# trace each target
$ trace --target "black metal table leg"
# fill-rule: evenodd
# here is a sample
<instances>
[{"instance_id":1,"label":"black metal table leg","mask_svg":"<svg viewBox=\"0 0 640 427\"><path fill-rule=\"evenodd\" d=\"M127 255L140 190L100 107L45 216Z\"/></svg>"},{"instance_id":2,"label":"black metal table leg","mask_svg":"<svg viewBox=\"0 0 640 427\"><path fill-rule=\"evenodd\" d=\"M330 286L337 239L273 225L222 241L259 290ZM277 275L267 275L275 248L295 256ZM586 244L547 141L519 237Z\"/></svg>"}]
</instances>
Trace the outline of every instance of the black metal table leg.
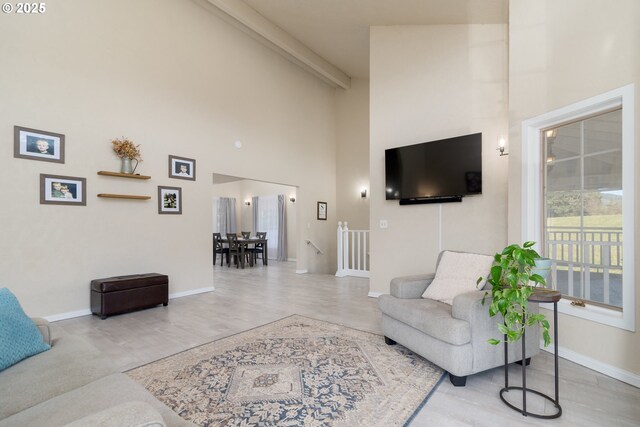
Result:
<instances>
[{"instance_id":1,"label":"black metal table leg","mask_svg":"<svg viewBox=\"0 0 640 427\"><path fill-rule=\"evenodd\" d=\"M559 292L543 289L542 292L534 293L528 300L532 302L553 302L554 306L554 364L555 400L548 396L538 391L526 387L526 347L525 332L522 336L522 387L509 386L508 375L508 345L506 342L506 335L504 336L505 346L505 387L500 390L500 398L509 407L519 412L524 416L530 416L543 419L552 419L560 417L562 413L562 409L559 403L559 379L558 356L558 323L557 302L561 297ZM556 413L548 415L534 413L527 411L527 393L533 393L553 403L557 410ZM510 403L505 399L504 394L512 390L522 390L522 409ZM525 321L523 316L523 322Z\"/></svg>"}]
</instances>

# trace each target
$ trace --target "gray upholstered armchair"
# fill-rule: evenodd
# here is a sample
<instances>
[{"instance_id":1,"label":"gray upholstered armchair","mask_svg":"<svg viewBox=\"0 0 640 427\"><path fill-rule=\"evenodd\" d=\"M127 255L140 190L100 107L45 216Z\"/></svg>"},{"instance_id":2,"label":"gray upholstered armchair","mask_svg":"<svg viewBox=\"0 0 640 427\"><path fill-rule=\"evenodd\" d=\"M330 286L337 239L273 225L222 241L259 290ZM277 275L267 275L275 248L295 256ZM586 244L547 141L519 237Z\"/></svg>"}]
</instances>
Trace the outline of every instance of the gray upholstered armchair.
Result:
<instances>
[{"instance_id":1,"label":"gray upholstered armchair","mask_svg":"<svg viewBox=\"0 0 640 427\"><path fill-rule=\"evenodd\" d=\"M488 305L480 303L486 291L478 290L464 293L454 297L452 305L421 297L435 277L435 273L422 275L396 278L391 281L391 295L382 295L379 299L379 307L382 312L382 328L387 344L392 345L397 342L447 371L451 381L456 386L464 386L468 375L504 365L504 345L491 345L486 341L490 338L500 338L496 324L502 320L499 315L491 318L488 313ZM527 360L539 352L539 331L537 327L528 328L525 335L527 352L526 356ZM522 360L521 345L510 344L508 348L510 363ZM537 304L530 303L529 309L537 313ZM437 260L440 265L442 252Z\"/></svg>"}]
</instances>

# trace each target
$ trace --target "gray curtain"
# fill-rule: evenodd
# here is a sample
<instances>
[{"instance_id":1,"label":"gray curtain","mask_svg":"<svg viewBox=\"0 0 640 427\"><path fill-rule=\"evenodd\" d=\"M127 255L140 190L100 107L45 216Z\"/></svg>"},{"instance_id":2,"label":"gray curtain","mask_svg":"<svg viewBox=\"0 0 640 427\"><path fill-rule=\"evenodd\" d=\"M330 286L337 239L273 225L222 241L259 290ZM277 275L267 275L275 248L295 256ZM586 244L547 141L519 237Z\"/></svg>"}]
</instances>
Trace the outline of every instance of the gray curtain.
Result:
<instances>
[{"instance_id":1,"label":"gray curtain","mask_svg":"<svg viewBox=\"0 0 640 427\"><path fill-rule=\"evenodd\" d=\"M252 210L253 216L252 220L253 226L253 230L254 236L258 231L262 231L258 229L258 220L259 216L258 205L259 197L257 196L253 196L252 199L252 206L253 204Z\"/></svg>"},{"instance_id":2,"label":"gray curtain","mask_svg":"<svg viewBox=\"0 0 640 427\"><path fill-rule=\"evenodd\" d=\"M277 261L288 261L287 240L287 235L286 208L285 195L278 195L278 225L277 248Z\"/></svg>"},{"instance_id":3,"label":"gray curtain","mask_svg":"<svg viewBox=\"0 0 640 427\"><path fill-rule=\"evenodd\" d=\"M221 234L233 233L237 233L236 226L236 199L234 198L221 197L219 204L220 228Z\"/></svg>"}]
</instances>

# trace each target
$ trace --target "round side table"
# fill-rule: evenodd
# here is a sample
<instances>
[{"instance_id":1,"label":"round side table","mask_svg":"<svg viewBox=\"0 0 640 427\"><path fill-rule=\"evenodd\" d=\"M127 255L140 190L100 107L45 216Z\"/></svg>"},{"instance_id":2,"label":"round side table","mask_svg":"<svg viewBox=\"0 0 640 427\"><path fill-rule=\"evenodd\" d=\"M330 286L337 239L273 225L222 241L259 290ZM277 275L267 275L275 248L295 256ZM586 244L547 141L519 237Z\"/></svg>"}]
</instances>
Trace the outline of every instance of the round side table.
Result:
<instances>
[{"instance_id":1,"label":"round side table","mask_svg":"<svg viewBox=\"0 0 640 427\"><path fill-rule=\"evenodd\" d=\"M523 416L530 416L543 419L552 419L560 417L562 413L562 409L559 403L558 351L558 316L557 303L561 299L561 295L559 291L541 288L535 290L527 301L538 303L553 303L554 307L554 355L555 377L555 400L540 392L526 387L526 342L524 332L521 339L522 345L522 387L509 386L508 367L508 345L505 338L504 348L505 354L505 387L500 390L500 398L506 405L515 410L522 413ZM534 413L527 411L527 392L538 395L553 403L558 412L549 415ZM506 400L503 395L512 390L522 390L522 408L519 408Z\"/></svg>"}]
</instances>

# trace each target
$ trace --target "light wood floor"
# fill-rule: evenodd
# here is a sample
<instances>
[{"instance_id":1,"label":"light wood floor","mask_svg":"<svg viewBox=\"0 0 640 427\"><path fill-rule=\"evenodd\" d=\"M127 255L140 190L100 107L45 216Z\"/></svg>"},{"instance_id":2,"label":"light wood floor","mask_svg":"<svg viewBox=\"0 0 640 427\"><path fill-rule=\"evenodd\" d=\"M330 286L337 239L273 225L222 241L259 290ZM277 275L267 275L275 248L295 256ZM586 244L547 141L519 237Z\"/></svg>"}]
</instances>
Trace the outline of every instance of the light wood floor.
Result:
<instances>
[{"instance_id":1,"label":"light wood floor","mask_svg":"<svg viewBox=\"0 0 640 427\"><path fill-rule=\"evenodd\" d=\"M339 278L329 275L295 274L295 264L270 262L268 267L259 266L242 270L214 267L214 292L171 300L168 307L160 307L101 320L95 316L87 316L53 323L53 335L72 334L82 336L107 354L124 371L192 347L274 321L294 313L380 334L380 317L376 299L368 298L368 280L360 278ZM503 384L503 370L499 368L469 377L466 387L453 387L447 379L443 382L414 420L412 426L509 426L530 425L594 426L640 426L640 389L610 378L568 361L560 359L560 400L564 413L559 420L545 421L523 416L508 408L499 400L498 393ZM547 352L533 358L527 378L529 387L553 395L553 358ZM540 403L532 400L529 410L544 410ZM515 366L511 374L513 383L519 379ZM211 286L205 282L197 287Z\"/></svg>"}]
</instances>

